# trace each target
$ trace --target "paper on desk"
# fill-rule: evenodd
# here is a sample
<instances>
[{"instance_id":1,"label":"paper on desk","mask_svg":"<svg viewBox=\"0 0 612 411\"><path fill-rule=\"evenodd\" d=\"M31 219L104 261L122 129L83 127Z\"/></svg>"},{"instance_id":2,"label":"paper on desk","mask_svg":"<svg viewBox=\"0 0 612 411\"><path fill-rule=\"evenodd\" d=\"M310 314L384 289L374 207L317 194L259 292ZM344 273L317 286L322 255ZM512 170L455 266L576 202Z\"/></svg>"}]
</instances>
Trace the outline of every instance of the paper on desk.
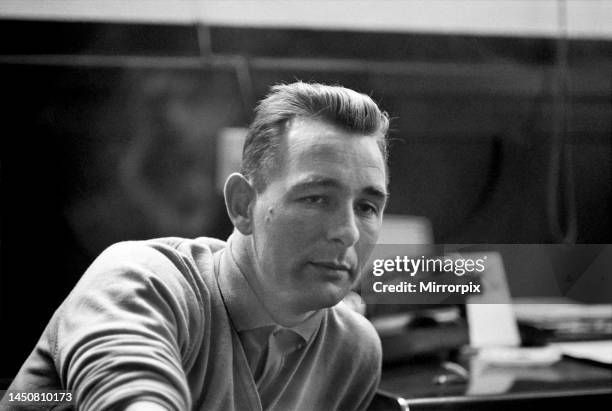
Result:
<instances>
[{"instance_id":1,"label":"paper on desk","mask_svg":"<svg viewBox=\"0 0 612 411\"><path fill-rule=\"evenodd\" d=\"M508 346L517 346L521 343L515 316L511 302L511 298L501 255L495 252L486 253L487 261L487 268L480 279L484 291L478 295L470 295L467 299L466 311L469 329L470 345L476 348Z\"/></svg>"},{"instance_id":2,"label":"paper on desk","mask_svg":"<svg viewBox=\"0 0 612 411\"><path fill-rule=\"evenodd\" d=\"M551 365L560 360L562 354L557 347L547 346L543 347L493 347L480 349L476 357L483 363L495 366L514 367L539 367Z\"/></svg>"},{"instance_id":3,"label":"paper on desk","mask_svg":"<svg viewBox=\"0 0 612 411\"><path fill-rule=\"evenodd\" d=\"M466 392L467 395L476 395L499 394L508 392L514 383L516 377L511 373L507 372L501 368L494 368L490 367L485 363L475 358L470 361L470 377L468 381L468 386Z\"/></svg>"},{"instance_id":4,"label":"paper on desk","mask_svg":"<svg viewBox=\"0 0 612 411\"><path fill-rule=\"evenodd\" d=\"M590 360L609 365L612 365L612 340L607 340L603 341L590 341L568 342L564 342L549 344L552 346L556 347L561 350L562 354L575 358Z\"/></svg>"},{"instance_id":5,"label":"paper on desk","mask_svg":"<svg viewBox=\"0 0 612 411\"><path fill-rule=\"evenodd\" d=\"M536 355L535 362L530 361L531 365L526 367L527 362L521 361L521 366L510 366L500 361L496 364L490 362L490 357L495 355L495 351L501 350L496 348L490 349L486 349L490 353L485 353L481 350L478 355L470 358L470 376L466 395L502 394L510 391L516 380L523 380L547 382L558 382L568 379L559 369L550 366L554 359L554 348L547 347L543 349L548 352ZM530 351L534 349L508 348L511 350L527 350L527 356L533 356ZM551 357L549 362L545 361L545 357Z\"/></svg>"}]
</instances>

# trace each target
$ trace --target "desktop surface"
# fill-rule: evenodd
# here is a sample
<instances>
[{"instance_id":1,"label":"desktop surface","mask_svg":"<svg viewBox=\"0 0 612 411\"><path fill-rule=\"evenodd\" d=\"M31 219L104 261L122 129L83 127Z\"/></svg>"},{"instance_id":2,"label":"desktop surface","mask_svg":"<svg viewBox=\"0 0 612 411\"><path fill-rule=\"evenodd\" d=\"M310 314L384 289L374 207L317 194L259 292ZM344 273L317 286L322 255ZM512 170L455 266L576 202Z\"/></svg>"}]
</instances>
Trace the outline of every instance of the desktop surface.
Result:
<instances>
[{"instance_id":1,"label":"desktop surface","mask_svg":"<svg viewBox=\"0 0 612 411\"><path fill-rule=\"evenodd\" d=\"M456 378L443 367L440 361L413 361L384 366L377 400L370 409L403 409L416 410L439 409L468 410L493 409L497 411L519 409L523 411L530 409L547 409L558 406L587 406L591 409L606 408L612 398L612 369L565 357L553 364L545 366L509 366L470 364L470 360L459 361L468 371L468 379ZM398 407L390 407L393 402Z\"/></svg>"}]
</instances>

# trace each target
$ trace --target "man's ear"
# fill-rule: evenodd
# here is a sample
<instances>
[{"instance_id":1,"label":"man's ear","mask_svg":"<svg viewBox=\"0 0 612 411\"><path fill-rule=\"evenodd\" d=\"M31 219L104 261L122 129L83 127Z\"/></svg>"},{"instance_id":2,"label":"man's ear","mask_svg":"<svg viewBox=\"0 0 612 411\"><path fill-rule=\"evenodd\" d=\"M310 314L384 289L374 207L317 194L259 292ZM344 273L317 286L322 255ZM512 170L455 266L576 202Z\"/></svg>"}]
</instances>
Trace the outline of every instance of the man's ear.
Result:
<instances>
[{"instance_id":1,"label":"man's ear","mask_svg":"<svg viewBox=\"0 0 612 411\"><path fill-rule=\"evenodd\" d=\"M252 233L252 205L255 201L256 195L255 189L247 179L241 173L233 173L227 178L224 188L224 194L227 212L235 228L239 230L244 235L248 235Z\"/></svg>"}]
</instances>

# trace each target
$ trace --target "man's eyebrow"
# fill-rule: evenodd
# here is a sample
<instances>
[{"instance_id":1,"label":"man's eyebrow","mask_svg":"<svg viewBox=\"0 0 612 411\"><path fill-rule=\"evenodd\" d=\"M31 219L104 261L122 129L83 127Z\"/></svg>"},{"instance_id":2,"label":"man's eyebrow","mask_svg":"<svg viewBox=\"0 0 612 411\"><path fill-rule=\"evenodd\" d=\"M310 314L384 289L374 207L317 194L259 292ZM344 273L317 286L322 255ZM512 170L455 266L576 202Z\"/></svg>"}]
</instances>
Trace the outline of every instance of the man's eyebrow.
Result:
<instances>
[{"instance_id":1,"label":"man's eyebrow","mask_svg":"<svg viewBox=\"0 0 612 411\"><path fill-rule=\"evenodd\" d=\"M335 188L342 188L342 184L337 180L332 178L315 176L306 179L295 184L290 190L291 191L307 190L307 189L320 187ZM384 202L390 195L383 189L376 186L369 186L363 189L363 193L369 196L375 197Z\"/></svg>"},{"instance_id":2,"label":"man's eyebrow","mask_svg":"<svg viewBox=\"0 0 612 411\"><path fill-rule=\"evenodd\" d=\"M290 190L299 190L313 188L318 187L341 188L340 182L335 179L326 177L320 177L316 176L314 177L310 177L299 182L294 185Z\"/></svg>"},{"instance_id":3,"label":"man's eyebrow","mask_svg":"<svg viewBox=\"0 0 612 411\"><path fill-rule=\"evenodd\" d=\"M367 187L362 191L364 191L366 195L378 198L381 201L385 201L388 199L389 195L387 191L379 189L379 188L372 186L368 187Z\"/></svg>"}]
</instances>

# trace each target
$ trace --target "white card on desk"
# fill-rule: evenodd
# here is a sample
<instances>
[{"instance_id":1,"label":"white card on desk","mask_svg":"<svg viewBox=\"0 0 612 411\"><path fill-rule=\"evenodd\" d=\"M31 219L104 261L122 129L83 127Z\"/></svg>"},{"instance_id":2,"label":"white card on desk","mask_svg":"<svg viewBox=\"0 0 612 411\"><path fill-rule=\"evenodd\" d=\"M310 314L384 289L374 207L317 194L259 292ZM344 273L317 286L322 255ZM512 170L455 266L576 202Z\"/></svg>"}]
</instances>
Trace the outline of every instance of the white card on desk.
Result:
<instances>
[{"instance_id":1,"label":"white card on desk","mask_svg":"<svg viewBox=\"0 0 612 411\"><path fill-rule=\"evenodd\" d=\"M520 345L520 337L512 304L501 255L495 252L490 252L486 254L486 270L481 274L480 281L482 285L482 293L468 296L466 310L469 330L470 346L477 348L507 346L513 347ZM479 252L479 256L484 255Z\"/></svg>"}]
</instances>

